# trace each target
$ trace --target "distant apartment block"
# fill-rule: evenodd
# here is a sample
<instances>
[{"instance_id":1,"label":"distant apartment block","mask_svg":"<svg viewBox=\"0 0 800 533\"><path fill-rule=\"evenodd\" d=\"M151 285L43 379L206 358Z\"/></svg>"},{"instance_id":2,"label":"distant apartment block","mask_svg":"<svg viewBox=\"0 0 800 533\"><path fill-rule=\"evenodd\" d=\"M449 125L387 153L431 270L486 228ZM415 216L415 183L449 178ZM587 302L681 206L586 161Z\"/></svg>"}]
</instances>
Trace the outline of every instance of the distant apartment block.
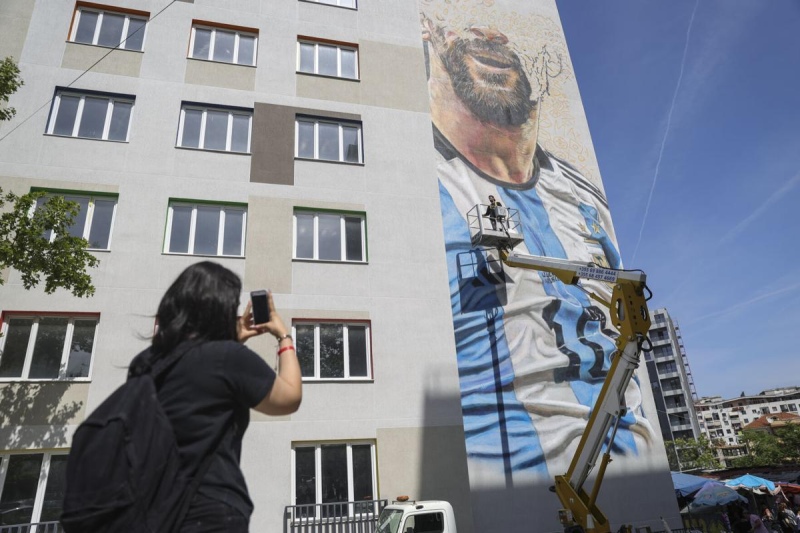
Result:
<instances>
[{"instance_id":1,"label":"distant apartment block","mask_svg":"<svg viewBox=\"0 0 800 533\"><path fill-rule=\"evenodd\" d=\"M732 399L723 399L719 396L701 398L695 402L696 418L702 432L714 444L718 451L718 455L724 466L729 466L731 460L747 453L745 446L739 439L745 429L760 429L778 422L789 414L798 415L800 411L800 387L788 387L763 391L755 395L743 395Z\"/></svg>"},{"instance_id":2,"label":"distant apartment block","mask_svg":"<svg viewBox=\"0 0 800 533\"><path fill-rule=\"evenodd\" d=\"M645 357L657 410L661 432L665 441L671 441L679 438L696 439L700 434L700 427L695 413L694 400L696 396L693 380L678 324L670 316L665 308L659 308L652 312L652 325L649 332L649 337L652 344L652 351L646 352Z\"/></svg>"}]
</instances>

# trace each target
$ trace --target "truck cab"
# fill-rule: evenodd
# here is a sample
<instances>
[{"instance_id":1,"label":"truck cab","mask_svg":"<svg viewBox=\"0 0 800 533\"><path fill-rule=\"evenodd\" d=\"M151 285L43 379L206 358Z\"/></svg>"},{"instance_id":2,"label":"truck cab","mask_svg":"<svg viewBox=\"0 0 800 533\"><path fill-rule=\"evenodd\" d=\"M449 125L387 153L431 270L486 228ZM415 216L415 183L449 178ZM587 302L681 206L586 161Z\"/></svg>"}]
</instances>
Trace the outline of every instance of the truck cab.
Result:
<instances>
[{"instance_id":1,"label":"truck cab","mask_svg":"<svg viewBox=\"0 0 800 533\"><path fill-rule=\"evenodd\" d=\"M376 533L457 533L456 525L452 506L446 501L429 500L427 501L395 501L384 508L378 519Z\"/></svg>"}]
</instances>

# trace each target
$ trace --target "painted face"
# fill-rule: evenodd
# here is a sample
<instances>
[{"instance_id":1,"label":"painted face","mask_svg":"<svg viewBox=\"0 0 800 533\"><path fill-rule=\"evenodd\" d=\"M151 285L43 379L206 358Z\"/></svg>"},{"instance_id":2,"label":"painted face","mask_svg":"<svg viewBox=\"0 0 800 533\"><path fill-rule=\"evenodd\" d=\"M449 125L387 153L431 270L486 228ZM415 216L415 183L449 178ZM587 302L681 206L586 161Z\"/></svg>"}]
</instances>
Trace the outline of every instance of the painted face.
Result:
<instances>
[{"instance_id":1,"label":"painted face","mask_svg":"<svg viewBox=\"0 0 800 533\"><path fill-rule=\"evenodd\" d=\"M503 34L495 30L473 27L469 29L470 37L458 36L449 31L446 36L440 26L432 30L431 42L440 58L457 95L477 118L483 121L502 126L519 126L528 121L537 102L531 100L532 89L519 57L507 44L508 40Z\"/></svg>"}]
</instances>

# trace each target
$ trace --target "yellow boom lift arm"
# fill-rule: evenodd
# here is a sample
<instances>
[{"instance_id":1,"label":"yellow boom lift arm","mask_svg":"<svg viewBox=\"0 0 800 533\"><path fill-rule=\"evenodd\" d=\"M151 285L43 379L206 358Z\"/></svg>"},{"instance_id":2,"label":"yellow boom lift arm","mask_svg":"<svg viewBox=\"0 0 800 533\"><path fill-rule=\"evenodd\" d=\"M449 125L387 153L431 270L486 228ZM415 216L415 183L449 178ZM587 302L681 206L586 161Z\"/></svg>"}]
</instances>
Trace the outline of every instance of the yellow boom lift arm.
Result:
<instances>
[{"instance_id":1,"label":"yellow boom lift arm","mask_svg":"<svg viewBox=\"0 0 800 533\"><path fill-rule=\"evenodd\" d=\"M593 264L517 253L504 247L499 247L502 261L508 266L549 272L565 283L580 286L580 281L591 279L609 283L613 286L610 302L583 287L590 297L610 309L612 323L619 333L611 364L576 451L566 474L555 477L555 491L565 509L559 511L560 520L568 532L584 531L598 533L610 533L609 521L596 504L597 498L607 466L611 460L610 453L621 419L626 414L625 391L639 363L642 346L649 346L647 333L651 324L647 304L650 292L646 285L646 275L640 271L619 270L600 268ZM584 487L605 443L606 449L589 493Z\"/></svg>"}]
</instances>

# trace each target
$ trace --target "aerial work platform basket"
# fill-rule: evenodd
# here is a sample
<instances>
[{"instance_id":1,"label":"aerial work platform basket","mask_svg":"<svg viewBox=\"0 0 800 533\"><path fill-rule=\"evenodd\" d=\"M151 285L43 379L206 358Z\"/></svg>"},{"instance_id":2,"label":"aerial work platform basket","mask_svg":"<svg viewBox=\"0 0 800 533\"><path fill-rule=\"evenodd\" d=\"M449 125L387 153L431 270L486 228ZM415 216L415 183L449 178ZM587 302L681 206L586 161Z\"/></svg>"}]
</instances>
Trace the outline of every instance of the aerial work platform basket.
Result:
<instances>
[{"instance_id":1,"label":"aerial work platform basket","mask_svg":"<svg viewBox=\"0 0 800 533\"><path fill-rule=\"evenodd\" d=\"M518 210L500 206L496 207L495 216L485 215L489 210L489 206L485 204L477 204L467 212L467 219L472 245L494 248L511 249L524 240Z\"/></svg>"}]
</instances>

